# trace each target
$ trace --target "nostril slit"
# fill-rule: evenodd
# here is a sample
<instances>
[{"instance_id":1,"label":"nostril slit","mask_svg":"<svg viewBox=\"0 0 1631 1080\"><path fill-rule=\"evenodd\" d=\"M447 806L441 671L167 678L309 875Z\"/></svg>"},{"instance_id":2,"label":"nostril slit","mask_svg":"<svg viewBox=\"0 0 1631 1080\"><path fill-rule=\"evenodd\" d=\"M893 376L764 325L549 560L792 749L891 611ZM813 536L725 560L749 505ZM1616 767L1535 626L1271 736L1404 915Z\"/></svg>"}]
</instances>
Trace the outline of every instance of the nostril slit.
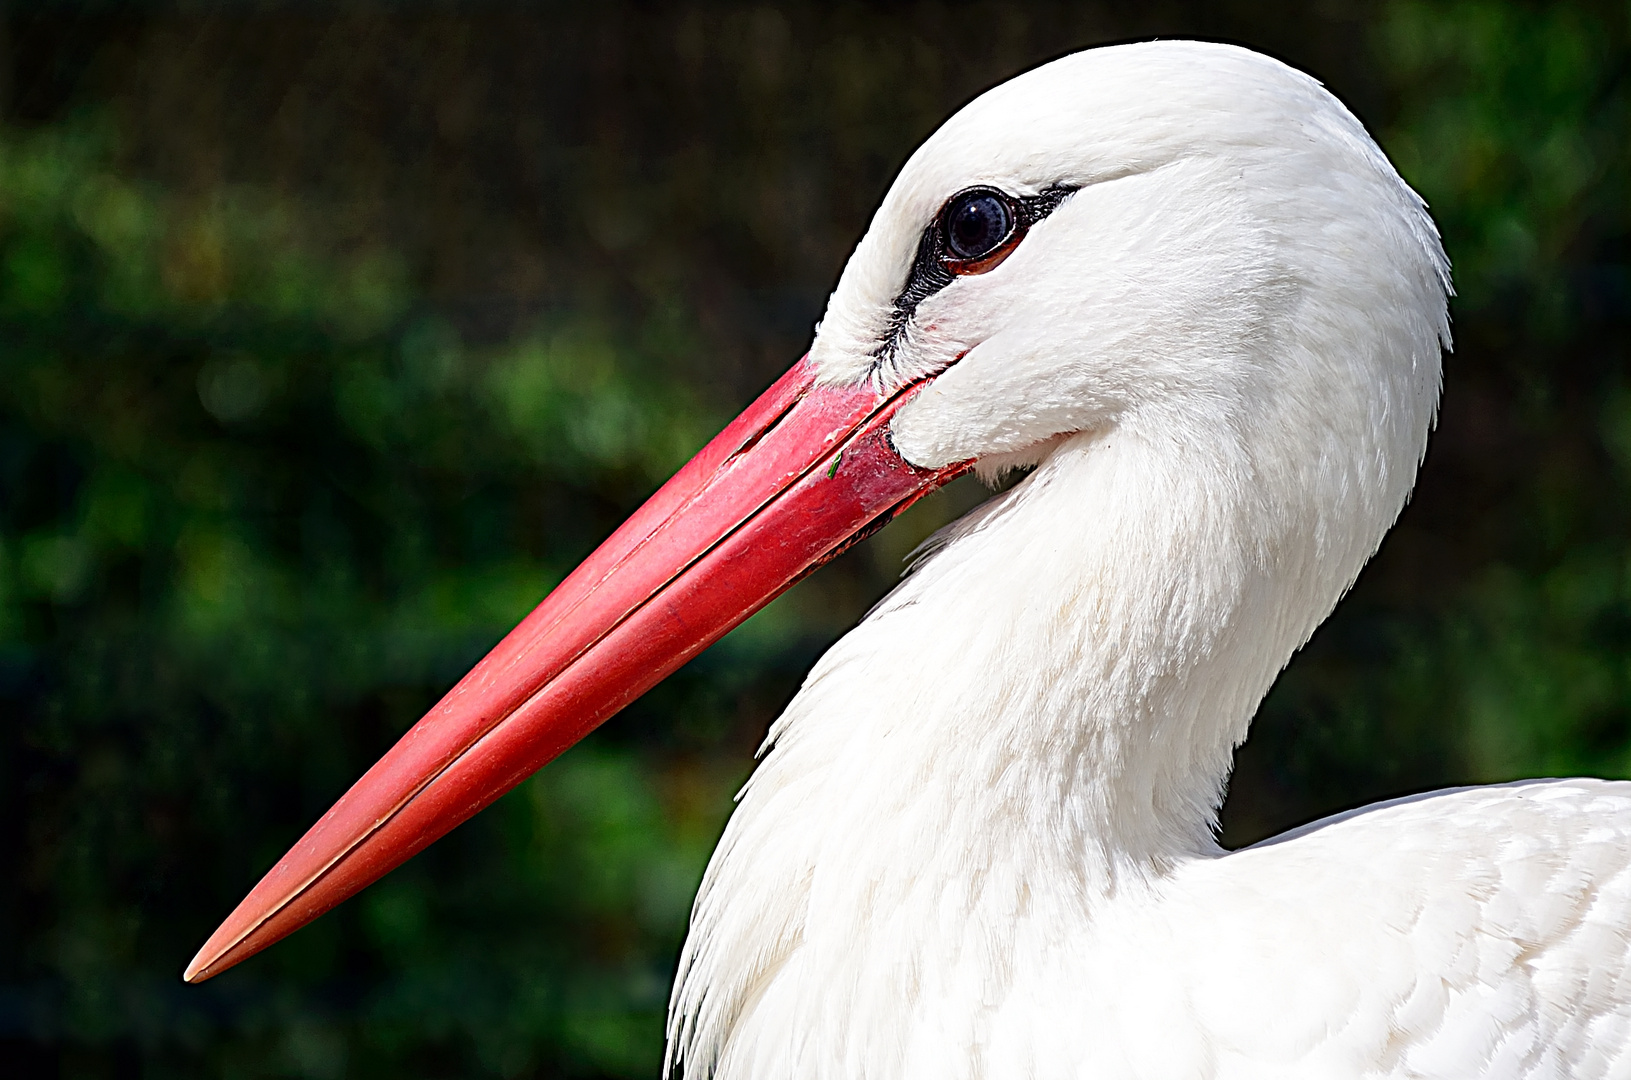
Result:
<instances>
[{"instance_id":1,"label":"nostril slit","mask_svg":"<svg viewBox=\"0 0 1631 1080\"><path fill-rule=\"evenodd\" d=\"M752 450L772 431L782 423L805 396L801 394L788 403L770 420L756 431L745 443L732 453L724 464L728 465Z\"/></svg>"}]
</instances>

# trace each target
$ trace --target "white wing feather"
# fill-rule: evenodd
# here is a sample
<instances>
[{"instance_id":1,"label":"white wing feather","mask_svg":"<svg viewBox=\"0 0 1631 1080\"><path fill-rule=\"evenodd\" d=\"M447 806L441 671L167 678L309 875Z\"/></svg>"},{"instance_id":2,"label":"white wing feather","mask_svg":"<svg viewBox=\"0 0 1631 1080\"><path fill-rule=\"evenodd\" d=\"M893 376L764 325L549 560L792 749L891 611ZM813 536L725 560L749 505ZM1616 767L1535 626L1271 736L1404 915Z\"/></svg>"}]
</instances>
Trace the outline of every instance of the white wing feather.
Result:
<instances>
[{"instance_id":1,"label":"white wing feather","mask_svg":"<svg viewBox=\"0 0 1631 1080\"><path fill-rule=\"evenodd\" d=\"M1228 856L1190 863L1174 875L1161 901L1122 925L1169 951L1146 960L1174 972L1171 1007L1154 1012L1180 1024L1183 1010L1210 1043L1216 1077L1286 1075L1433 1078L1631 1077L1631 783L1572 780L1467 789L1418 797L1343 816Z\"/></svg>"}]
</instances>

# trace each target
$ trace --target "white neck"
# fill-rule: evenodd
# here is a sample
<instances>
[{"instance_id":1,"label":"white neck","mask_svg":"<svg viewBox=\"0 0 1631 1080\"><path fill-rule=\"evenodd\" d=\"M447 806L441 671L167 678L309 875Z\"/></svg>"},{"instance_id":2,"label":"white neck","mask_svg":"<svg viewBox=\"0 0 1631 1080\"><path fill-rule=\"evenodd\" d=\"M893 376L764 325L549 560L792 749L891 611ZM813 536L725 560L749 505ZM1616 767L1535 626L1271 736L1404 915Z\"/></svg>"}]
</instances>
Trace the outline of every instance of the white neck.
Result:
<instances>
[{"instance_id":1,"label":"white neck","mask_svg":"<svg viewBox=\"0 0 1631 1080\"><path fill-rule=\"evenodd\" d=\"M1001 996L1020 922L1033 917L1079 927L1106 897L1155 884L1178 862L1217 853L1212 830L1235 746L1278 669L1330 608L1359 566L1351 559L1323 558L1317 536L1275 525L1308 518L1306 508L1263 505L1261 492L1295 488L1264 479L1265 468L1219 424L1188 445L1150 434L1187 428L1162 417L1064 440L1026 481L952 527L942 548L823 658L771 734L771 749L741 799L703 884L675 991L672 1037L696 1077L722 1052L717 1075L802 1075L804 1056L818 1046L874 1047L857 1053L901 1054L903 998L933 999L935 983L978 980L984 989L964 1000Z\"/></svg>"}]
</instances>

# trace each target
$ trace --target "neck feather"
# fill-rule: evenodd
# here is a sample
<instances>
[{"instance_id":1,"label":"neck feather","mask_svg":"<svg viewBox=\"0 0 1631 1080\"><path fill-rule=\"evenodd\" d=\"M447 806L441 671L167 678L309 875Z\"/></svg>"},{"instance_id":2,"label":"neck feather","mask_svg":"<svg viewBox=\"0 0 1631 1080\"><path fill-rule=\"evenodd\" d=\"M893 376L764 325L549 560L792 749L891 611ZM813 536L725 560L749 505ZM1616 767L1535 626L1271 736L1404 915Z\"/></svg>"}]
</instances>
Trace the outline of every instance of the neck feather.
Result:
<instances>
[{"instance_id":1,"label":"neck feather","mask_svg":"<svg viewBox=\"0 0 1631 1080\"><path fill-rule=\"evenodd\" d=\"M911 576L823 658L771 734L765 759L743 793L699 895L672 1007L671 1044L695 1075L794 1075L799 1045L817 1045L820 1015L854 1041L863 1002L800 1001L801 987L855 987L857 995L904 993L902 979L1001 978L1013 925L1031 913L1069 926L1091 921L1095 907L1122 890L1149 888L1179 862L1217 853L1212 834L1234 747L1244 738L1252 711L1287 658L1329 608L1341 586L1307 587L1320 559L1264 525L1280 515L1252 500L1265 486L1245 453L1151 442L1133 425L1067 439L1025 481L953 526ZM761 1030L797 1015L785 1033Z\"/></svg>"}]
</instances>

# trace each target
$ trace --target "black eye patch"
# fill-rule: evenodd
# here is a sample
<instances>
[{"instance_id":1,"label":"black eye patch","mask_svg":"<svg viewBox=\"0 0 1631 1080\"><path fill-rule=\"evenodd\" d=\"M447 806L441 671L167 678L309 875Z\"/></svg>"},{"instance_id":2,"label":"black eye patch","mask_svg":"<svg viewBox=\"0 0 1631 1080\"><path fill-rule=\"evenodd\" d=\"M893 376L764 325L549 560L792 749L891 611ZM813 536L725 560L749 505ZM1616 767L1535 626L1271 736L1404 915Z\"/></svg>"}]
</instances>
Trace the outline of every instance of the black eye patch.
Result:
<instances>
[{"instance_id":1,"label":"black eye patch","mask_svg":"<svg viewBox=\"0 0 1631 1080\"><path fill-rule=\"evenodd\" d=\"M1068 185L1054 185L1033 196L1014 196L993 187L977 186L961 190L946 201L923 231L906 285L894 300L886 334L873 355L883 362L892 359L919 305L963 274L980 273L994 266L1021 241L1028 230L1051 213L1079 188Z\"/></svg>"}]
</instances>

